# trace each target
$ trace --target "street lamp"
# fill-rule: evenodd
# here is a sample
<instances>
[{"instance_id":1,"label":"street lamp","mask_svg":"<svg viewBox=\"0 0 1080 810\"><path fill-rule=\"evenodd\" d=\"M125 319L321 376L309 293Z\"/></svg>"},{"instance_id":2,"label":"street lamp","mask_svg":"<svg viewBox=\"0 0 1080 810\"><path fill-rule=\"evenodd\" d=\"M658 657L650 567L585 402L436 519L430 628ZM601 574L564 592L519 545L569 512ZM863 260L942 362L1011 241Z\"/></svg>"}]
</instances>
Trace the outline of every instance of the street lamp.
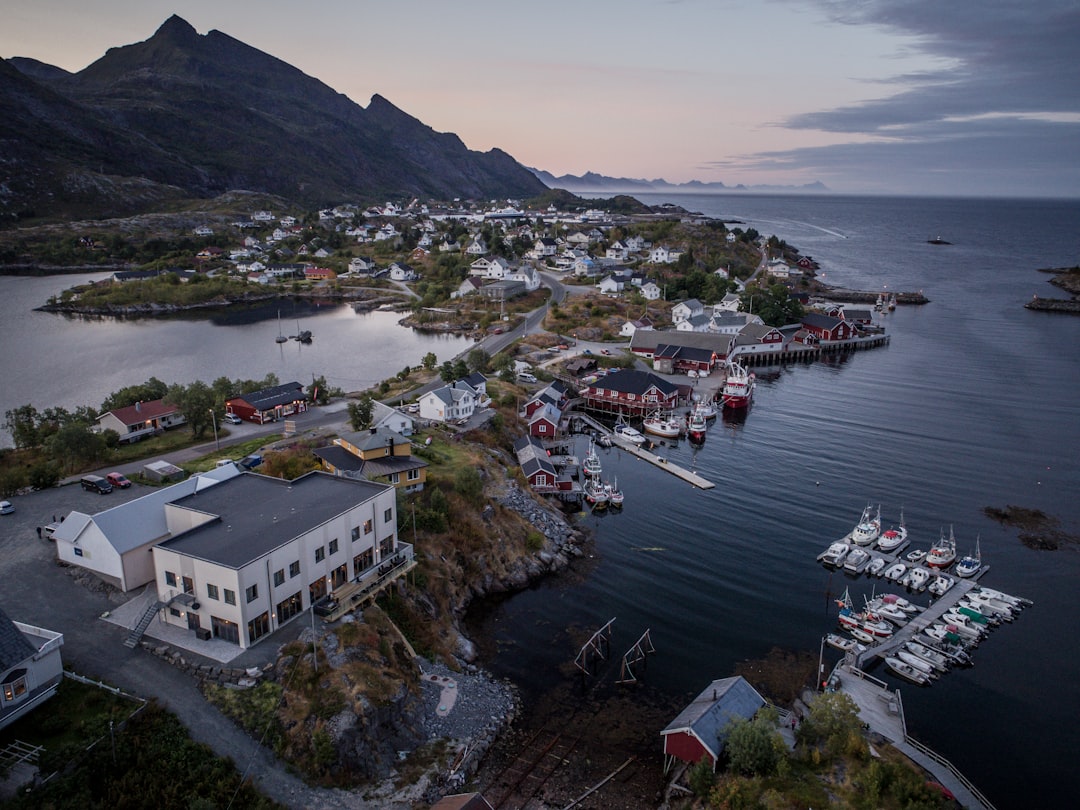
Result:
<instances>
[{"instance_id":1,"label":"street lamp","mask_svg":"<svg viewBox=\"0 0 1080 810\"><path fill-rule=\"evenodd\" d=\"M216 415L212 407L209 411L212 418L213 429L214 433L215 441L216 451L220 451L220 445L216 423Z\"/></svg>"}]
</instances>

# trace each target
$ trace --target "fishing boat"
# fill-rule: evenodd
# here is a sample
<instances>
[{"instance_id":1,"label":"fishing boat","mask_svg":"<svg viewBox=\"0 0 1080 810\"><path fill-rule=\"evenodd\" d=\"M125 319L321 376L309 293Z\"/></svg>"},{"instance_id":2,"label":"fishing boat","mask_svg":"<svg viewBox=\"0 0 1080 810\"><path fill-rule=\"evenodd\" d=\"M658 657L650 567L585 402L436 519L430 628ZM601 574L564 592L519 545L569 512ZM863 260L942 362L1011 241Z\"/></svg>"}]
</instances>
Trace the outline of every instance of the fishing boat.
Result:
<instances>
[{"instance_id":1,"label":"fishing boat","mask_svg":"<svg viewBox=\"0 0 1080 810\"><path fill-rule=\"evenodd\" d=\"M931 548L929 552L926 556L926 565L938 569L944 569L949 567L953 563L956 558L956 545L952 527L950 527L950 534L947 539L944 537L943 532L939 540Z\"/></svg>"},{"instance_id":2,"label":"fishing boat","mask_svg":"<svg viewBox=\"0 0 1080 810\"><path fill-rule=\"evenodd\" d=\"M955 572L958 577L965 578L969 578L978 573L982 566L981 559L980 541L977 537L977 540L974 553L963 557L956 563Z\"/></svg>"},{"instance_id":3,"label":"fishing boat","mask_svg":"<svg viewBox=\"0 0 1080 810\"><path fill-rule=\"evenodd\" d=\"M866 609L866 613L889 620L895 624L900 625L906 624L910 617L902 610L894 604L887 603L883 601L879 597L867 603Z\"/></svg>"},{"instance_id":4,"label":"fishing boat","mask_svg":"<svg viewBox=\"0 0 1080 810\"><path fill-rule=\"evenodd\" d=\"M831 544L825 552L818 556L819 561L829 566L840 567L843 563L851 548L847 543L838 541Z\"/></svg>"},{"instance_id":5,"label":"fishing boat","mask_svg":"<svg viewBox=\"0 0 1080 810\"><path fill-rule=\"evenodd\" d=\"M930 680L929 676L921 670L916 668L896 657L892 656L885 657L885 663L888 668L896 674L917 685L927 685Z\"/></svg>"},{"instance_id":6,"label":"fishing boat","mask_svg":"<svg viewBox=\"0 0 1080 810\"><path fill-rule=\"evenodd\" d=\"M704 440L707 430L707 422L704 416L695 409L688 414L688 420L687 429L688 435L691 440L699 442Z\"/></svg>"},{"instance_id":7,"label":"fishing boat","mask_svg":"<svg viewBox=\"0 0 1080 810\"><path fill-rule=\"evenodd\" d=\"M850 534L850 540L857 545L870 545L879 537L881 525L880 514L880 505L875 516L871 516L871 507L868 503L859 521Z\"/></svg>"},{"instance_id":8,"label":"fishing boat","mask_svg":"<svg viewBox=\"0 0 1080 810\"><path fill-rule=\"evenodd\" d=\"M842 626L852 632L857 629L875 638L889 638L894 634L893 626L886 621L877 617L869 611L861 612L856 612L852 607L849 590L845 589L844 594L836 602L840 608L838 620Z\"/></svg>"},{"instance_id":9,"label":"fishing boat","mask_svg":"<svg viewBox=\"0 0 1080 810\"><path fill-rule=\"evenodd\" d=\"M916 564L922 562L926 557L928 553L924 550L917 549L910 552L906 555L906 559L910 562Z\"/></svg>"},{"instance_id":10,"label":"fishing boat","mask_svg":"<svg viewBox=\"0 0 1080 810\"><path fill-rule=\"evenodd\" d=\"M870 558L869 552L862 548L858 547L851 549L844 562L844 569L853 573L860 573L867 564Z\"/></svg>"},{"instance_id":11,"label":"fishing boat","mask_svg":"<svg viewBox=\"0 0 1080 810\"><path fill-rule=\"evenodd\" d=\"M893 527L881 533L877 540L877 545L878 549L884 552L891 552L901 547L907 541L907 531L904 523L903 510L901 510L900 521L898 527Z\"/></svg>"},{"instance_id":12,"label":"fishing boat","mask_svg":"<svg viewBox=\"0 0 1080 810\"><path fill-rule=\"evenodd\" d=\"M624 501L624 496L617 484L617 479L612 483L605 483L605 490L610 506L614 508L622 508Z\"/></svg>"},{"instance_id":13,"label":"fishing boat","mask_svg":"<svg viewBox=\"0 0 1080 810\"><path fill-rule=\"evenodd\" d=\"M880 595L880 597L884 603L895 605L908 615L913 615L923 610L923 608L896 594L888 593Z\"/></svg>"},{"instance_id":14,"label":"fishing boat","mask_svg":"<svg viewBox=\"0 0 1080 810\"><path fill-rule=\"evenodd\" d=\"M693 406L696 411L707 420L715 419L718 414L716 407L712 401L704 400L706 401L696 401Z\"/></svg>"},{"instance_id":15,"label":"fishing boat","mask_svg":"<svg viewBox=\"0 0 1080 810\"><path fill-rule=\"evenodd\" d=\"M582 466L582 470L588 478L597 478L601 475L602 471L600 460L591 441L589 448Z\"/></svg>"},{"instance_id":16,"label":"fishing boat","mask_svg":"<svg viewBox=\"0 0 1080 810\"><path fill-rule=\"evenodd\" d=\"M909 585L913 590L920 591L925 589L930 578L930 573L927 569L920 567L914 567L911 571L911 579Z\"/></svg>"},{"instance_id":17,"label":"fishing boat","mask_svg":"<svg viewBox=\"0 0 1080 810\"><path fill-rule=\"evenodd\" d=\"M746 409L751 404L756 383L756 378L754 374L748 371L739 363L733 362L728 364L726 378L721 394L721 404L724 409Z\"/></svg>"},{"instance_id":18,"label":"fishing boat","mask_svg":"<svg viewBox=\"0 0 1080 810\"><path fill-rule=\"evenodd\" d=\"M657 412L643 419L643 431L650 434L664 438L677 438L681 432L681 426L678 420L671 418L671 416Z\"/></svg>"},{"instance_id":19,"label":"fishing boat","mask_svg":"<svg viewBox=\"0 0 1080 810\"><path fill-rule=\"evenodd\" d=\"M584 485L584 492L586 500L594 510L605 509L609 504L610 500L606 489L603 483L598 478L589 478Z\"/></svg>"},{"instance_id":20,"label":"fishing boat","mask_svg":"<svg viewBox=\"0 0 1080 810\"><path fill-rule=\"evenodd\" d=\"M864 571L867 575L876 577L881 576L888 562L884 557L877 556L872 559Z\"/></svg>"}]
</instances>

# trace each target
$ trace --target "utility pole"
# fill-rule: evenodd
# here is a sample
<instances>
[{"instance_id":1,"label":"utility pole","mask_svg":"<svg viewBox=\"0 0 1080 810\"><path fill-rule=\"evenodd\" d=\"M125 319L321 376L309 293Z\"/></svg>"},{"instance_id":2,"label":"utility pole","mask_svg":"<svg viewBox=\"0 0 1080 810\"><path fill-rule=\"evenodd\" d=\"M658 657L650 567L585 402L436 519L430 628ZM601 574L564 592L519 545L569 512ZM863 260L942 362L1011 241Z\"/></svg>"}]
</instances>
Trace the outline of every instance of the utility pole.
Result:
<instances>
[{"instance_id":1,"label":"utility pole","mask_svg":"<svg viewBox=\"0 0 1080 810\"><path fill-rule=\"evenodd\" d=\"M220 445L218 433L216 423L216 416L215 411L211 408L209 410L212 420L214 434L215 440L216 451L220 451Z\"/></svg>"}]
</instances>

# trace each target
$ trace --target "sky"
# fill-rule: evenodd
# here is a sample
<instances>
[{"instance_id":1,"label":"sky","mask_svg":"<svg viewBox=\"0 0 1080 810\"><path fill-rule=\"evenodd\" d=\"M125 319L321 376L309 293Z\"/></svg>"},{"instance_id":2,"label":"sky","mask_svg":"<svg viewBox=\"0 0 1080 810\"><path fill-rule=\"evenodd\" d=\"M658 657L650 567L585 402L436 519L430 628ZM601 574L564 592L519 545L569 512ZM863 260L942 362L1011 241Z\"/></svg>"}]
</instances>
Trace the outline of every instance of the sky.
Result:
<instances>
[{"instance_id":1,"label":"sky","mask_svg":"<svg viewBox=\"0 0 1080 810\"><path fill-rule=\"evenodd\" d=\"M472 149L502 148L523 164L560 175L596 172L608 176L755 185L798 185L820 181L834 191L850 193L1080 197L1080 2L1073 0L551 0L539 3L504 0L341 0L234 2L211 0L0 0L0 57L26 56L76 72L102 56L108 48L145 40L174 12L203 34L216 29L281 59L366 107L375 92L438 131L456 133Z\"/></svg>"}]
</instances>

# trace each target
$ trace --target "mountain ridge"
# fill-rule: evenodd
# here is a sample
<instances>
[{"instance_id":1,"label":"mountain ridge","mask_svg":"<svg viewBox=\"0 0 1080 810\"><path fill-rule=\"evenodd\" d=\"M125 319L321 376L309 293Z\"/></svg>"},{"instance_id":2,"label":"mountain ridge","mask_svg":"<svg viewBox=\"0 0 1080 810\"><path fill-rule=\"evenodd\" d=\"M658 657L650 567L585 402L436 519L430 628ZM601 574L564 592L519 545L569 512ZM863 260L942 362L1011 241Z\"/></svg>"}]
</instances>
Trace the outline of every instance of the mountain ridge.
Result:
<instances>
[{"instance_id":1,"label":"mountain ridge","mask_svg":"<svg viewBox=\"0 0 1080 810\"><path fill-rule=\"evenodd\" d=\"M201 35L180 16L172 15L145 41L111 48L83 70L72 73L23 57L0 61L0 87L0 152L10 155L0 176L0 214L28 216L109 215L140 212L175 197L207 198L235 189L275 194L299 204L316 207L351 200L365 201L408 196L491 198L534 196L547 190L535 176L502 150L470 151L455 133L440 133L375 93L366 108L284 61L216 30Z\"/></svg>"},{"instance_id":2,"label":"mountain ridge","mask_svg":"<svg viewBox=\"0 0 1080 810\"><path fill-rule=\"evenodd\" d=\"M661 178L651 180L638 178L612 177L599 174L591 171L579 176L567 174L558 177L547 171L529 167L529 171L550 188L560 188L570 192L641 193L667 192L672 193L717 193L737 191L744 192L825 193L832 191L820 181L801 185L749 185L740 184L729 186L719 181L710 182L694 180L683 183L671 183Z\"/></svg>"}]
</instances>

